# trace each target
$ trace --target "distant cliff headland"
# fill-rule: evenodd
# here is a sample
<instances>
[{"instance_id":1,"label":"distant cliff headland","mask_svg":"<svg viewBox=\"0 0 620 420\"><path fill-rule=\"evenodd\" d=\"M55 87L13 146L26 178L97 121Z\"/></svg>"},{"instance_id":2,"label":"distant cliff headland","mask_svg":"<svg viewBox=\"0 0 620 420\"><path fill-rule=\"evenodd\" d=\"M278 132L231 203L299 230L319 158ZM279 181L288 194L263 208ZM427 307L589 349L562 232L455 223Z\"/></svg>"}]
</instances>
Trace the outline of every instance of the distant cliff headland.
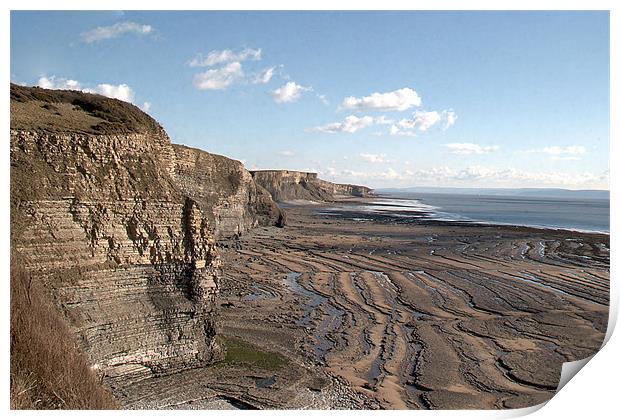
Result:
<instances>
[{"instance_id":1,"label":"distant cliff headland","mask_svg":"<svg viewBox=\"0 0 620 420\"><path fill-rule=\"evenodd\" d=\"M258 226L284 226L285 216L275 201L307 200L326 201L341 196L365 196L371 192L367 187L335 184L320 180L316 174L287 171L247 171L239 161L173 143L160 125L134 105L94 94L24 87L11 84L11 389L15 408L110 408L116 405L105 389L100 388L98 376L113 390L118 378L142 378L201 366L222 359L222 350L217 342L215 297L219 290L220 266L216 240L240 235ZM50 339L61 346L50 345Z\"/></svg>"},{"instance_id":2,"label":"distant cliff headland","mask_svg":"<svg viewBox=\"0 0 620 420\"><path fill-rule=\"evenodd\" d=\"M317 173L282 170L259 170L251 172L256 183L268 190L275 201L282 202L287 202L300 200L313 201L332 201L337 198L349 196L360 197L369 197L372 193L372 189L364 186L345 184L339 184L326 181L319 179Z\"/></svg>"}]
</instances>

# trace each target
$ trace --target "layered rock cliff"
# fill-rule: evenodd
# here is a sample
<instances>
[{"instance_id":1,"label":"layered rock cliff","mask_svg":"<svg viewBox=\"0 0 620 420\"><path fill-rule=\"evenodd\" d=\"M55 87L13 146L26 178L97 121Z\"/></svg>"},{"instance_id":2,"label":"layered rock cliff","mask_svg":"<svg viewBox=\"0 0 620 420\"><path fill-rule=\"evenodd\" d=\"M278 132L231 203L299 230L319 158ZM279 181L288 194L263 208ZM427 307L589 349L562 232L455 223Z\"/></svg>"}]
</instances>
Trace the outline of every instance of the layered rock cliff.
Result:
<instances>
[{"instance_id":1,"label":"layered rock cliff","mask_svg":"<svg viewBox=\"0 0 620 420\"><path fill-rule=\"evenodd\" d=\"M332 201L336 198L349 196L364 197L368 196L372 194L372 190L368 187L348 184L339 184L326 181L319 179L317 173L282 170L261 170L251 172L254 179L257 184L265 188L271 195L275 201L282 202L302 200L311 201Z\"/></svg>"},{"instance_id":2,"label":"layered rock cliff","mask_svg":"<svg viewBox=\"0 0 620 420\"><path fill-rule=\"evenodd\" d=\"M216 238L224 238L241 234L259 225L274 225L282 226L284 222L284 215L280 208L275 204L270 195L264 188L254 182L252 176L244 167L241 162L218 155L205 152L201 150L179 145L172 145L175 152L175 163L174 180L183 193L193 198L204 208L209 208L210 223L214 226Z\"/></svg>"},{"instance_id":3,"label":"layered rock cliff","mask_svg":"<svg viewBox=\"0 0 620 420\"><path fill-rule=\"evenodd\" d=\"M216 236L243 232L258 224L281 222L282 215L267 193L255 184L239 162L173 144L157 122L132 105L100 96L70 91L55 91L11 85L11 248L23 267L43 288L62 312L93 367L112 380L120 375L140 377L200 366L218 359L221 352L215 340L215 298L218 288L218 257L215 244Z\"/></svg>"}]
</instances>

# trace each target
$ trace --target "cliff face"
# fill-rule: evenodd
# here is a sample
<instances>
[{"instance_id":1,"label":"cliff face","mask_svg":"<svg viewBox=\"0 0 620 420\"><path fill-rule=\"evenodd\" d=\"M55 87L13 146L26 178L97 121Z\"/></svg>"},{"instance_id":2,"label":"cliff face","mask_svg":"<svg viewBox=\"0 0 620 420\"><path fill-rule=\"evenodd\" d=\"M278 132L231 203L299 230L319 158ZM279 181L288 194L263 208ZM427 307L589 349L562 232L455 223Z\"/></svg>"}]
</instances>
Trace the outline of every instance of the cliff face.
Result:
<instances>
[{"instance_id":1,"label":"cliff face","mask_svg":"<svg viewBox=\"0 0 620 420\"><path fill-rule=\"evenodd\" d=\"M267 193L255 184L240 163L181 146L173 146L163 129L152 119L132 105L100 96L67 91L53 91L11 85L11 248L23 267L50 296L65 317L91 364L113 382L115 378L140 377L199 366L217 360L221 352L215 340L215 296L218 290L218 257L215 245L216 234L225 235L244 231L258 224L277 222L282 215Z\"/></svg>"},{"instance_id":2,"label":"cliff face","mask_svg":"<svg viewBox=\"0 0 620 420\"><path fill-rule=\"evenodd\" d=\"M47 290L65 315L91 362L112 377L129 373L143 375L195 366L210 362L220 356L215 339L213 302L217 288L218 259L207 218L197 203L174 188L166 162L157 158L170 148L162 134L104 135L46 134L11 130L12 225L17 234L13 238L12 248L21 255L25 267Z\"/></svg>"},{"instance_id":3,"label":"cliff face","mask_svg":"<svg viewBox=\"0 0 620 420\"><path fill-rule=\"evenodd\" d=\"M316 173L281 170L264 170L260 171L252 171L255 182L269 191L275 201L282 202L299 200L318 201L331 201L339 197L351 196L364 197L371 195L371 189L367 187L355 185L333 183L319 179Z\"/></svg>"},{"instance_id":4,"label":"cliff face","mask_svg":"<svg viewBox=\"0 0 620 420\"><path fill-rule=\"evenodd\" d=\"M284 214L274 202L268 192L262 187L256 184L251 175L239 161L180 145L173 145L176 157L175 162L174 180L183 193L195 199L201 207L209 209L209 220L214 227L216 238L223 238L230 237L236 234L242 234L259 225L275 225L282 226L284 222Z\"/></svg>"},{"instance_id":5,"label":"cliff face","mask_svg":"<svg viewBox=\"0 0 620 420\"><path fill-rule=\"evenodd\" d=\"M368 187L364 186L348 184L343 184L333 183L326 181L318 180L321 181L322 188L330 192L334 198L341 197L367 197L372 195L372 189Z\"/></svg>"}]
</instances>

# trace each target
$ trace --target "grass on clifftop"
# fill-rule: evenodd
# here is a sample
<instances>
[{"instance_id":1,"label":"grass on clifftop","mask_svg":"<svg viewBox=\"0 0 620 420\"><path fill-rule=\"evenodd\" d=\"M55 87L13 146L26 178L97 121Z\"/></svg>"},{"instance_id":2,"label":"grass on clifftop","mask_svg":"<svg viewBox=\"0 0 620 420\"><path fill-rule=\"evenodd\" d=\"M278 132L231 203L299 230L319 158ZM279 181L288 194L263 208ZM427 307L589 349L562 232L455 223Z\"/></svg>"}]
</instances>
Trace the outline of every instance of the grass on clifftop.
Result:
<instances>
[{"instance_id":1,"label":"grass on clifftop","mask_svg":"<svg viewBox=\"0 0 620 420\"><path fill-rule=\"evenodd\" d=\"M10 313L11 334L10 345L10 409L116 409L121 408L118 403L97 377L95 372L91 370L86 358L78 347L75 339L59 312L43 292L40 284L21 269L21 265L13 255L11 261L11 290Z\"/></svg>"},{"instance_id":2,"label":"grass on clifftop","mask_svg":"<svg viewBox=\"0 0 620 420\"><path fill-rule=\"evenodd\" d=\"M287 360L281 355L275 352L269 352L258 349L257 347L247 342L237 338L222 336L217 337L225 349L225 359L219 364L224 365L248 365L269 370L278 370L287 364Z\"/></svg>"},{"instance_id":3,"label":"grass on clifftop","mask_svg":"<svg viewBox=\"0 0 620 420\"><path fill-rule=\"evenodd\" d=\"M68 90L53 90L10 84L11 108L11 129L51 132L70 132L94 134L142 133L158 132L162 129L156 121L133 104L116 99L109 98L101 95Z\"/></svg>"}]
</instances>

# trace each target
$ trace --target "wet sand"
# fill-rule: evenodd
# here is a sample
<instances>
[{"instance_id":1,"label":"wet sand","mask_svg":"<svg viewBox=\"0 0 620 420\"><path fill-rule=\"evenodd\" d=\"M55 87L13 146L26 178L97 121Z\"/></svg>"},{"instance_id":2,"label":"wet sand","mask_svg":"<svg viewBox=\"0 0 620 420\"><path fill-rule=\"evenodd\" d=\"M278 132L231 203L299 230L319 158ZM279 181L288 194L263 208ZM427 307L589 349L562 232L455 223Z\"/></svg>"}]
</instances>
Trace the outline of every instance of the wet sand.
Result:
<instances>
[{"instance_id":1,"label":"wet sand","mask_svg":"<svg viewBox=\"0 0 620 420\"><path fill-rule=\"evenodd\" d=\"M609 235L514 227L426 221L365 214L327 215L319 206L306 205L287 208L288 223L285 228L259 228L236 241L222 242L223 274L218 327L225 338L247 343L249 349L280 354L286 362L277 368L242 361L174 375L126 387L128 408L205 408L228 406L234 408L353 408L419 409L516 408L535 405L552 398L560 377L561 363L588 357L599 349L606 330L609 296ZM169 395L169 406L162 404Z\"/></svg>"}]
</instances>

